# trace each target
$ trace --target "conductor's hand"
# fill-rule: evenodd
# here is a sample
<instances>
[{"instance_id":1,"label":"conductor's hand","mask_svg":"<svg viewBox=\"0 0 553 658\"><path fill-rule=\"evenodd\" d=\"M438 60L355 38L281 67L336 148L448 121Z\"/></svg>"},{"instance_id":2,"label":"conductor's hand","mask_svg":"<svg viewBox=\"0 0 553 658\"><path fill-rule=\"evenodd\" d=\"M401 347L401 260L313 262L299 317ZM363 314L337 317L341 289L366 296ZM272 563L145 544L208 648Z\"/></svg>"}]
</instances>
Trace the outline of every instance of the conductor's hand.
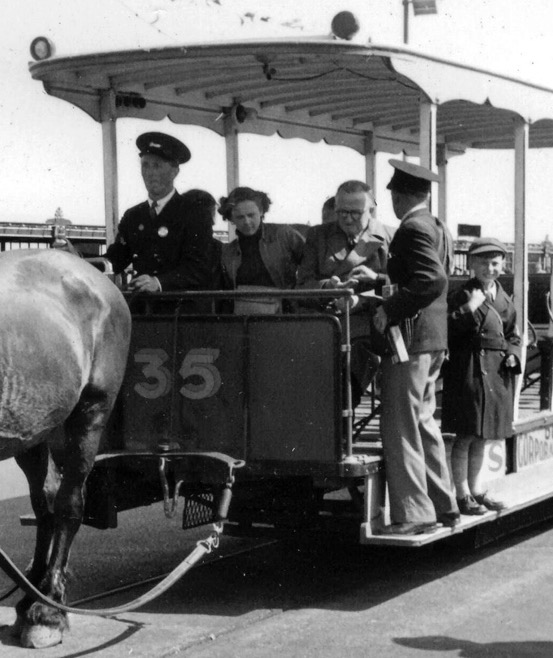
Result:
<instances>
[{"instance_id":1,"label":"conductor's hand","mask_svg":"<svg viewBox=\"0 0 553 658\"><path fill-rule=\"evenodd\" d=\"M131 280L129 287L132 290L139 292L156 292L161 290L159 282L157 278L152 276L143 274Z\"/></svg>"},{"instance_id":2,"label":"conductor's hand","mask_svg":"<svg viewBox=\"0 0 553 658\"><path fill-rule=\"evenodd\" d=\"M352 298L340 298L335 301L334 306L337 311L344 314L349 303L350 304L349 308L351 312L360 302L360 298L356 295L352 295Z\"/></svg>"},{"instance_id":3,"label":"conductor's hand","mask_svg":"<svg viewBox=\"0 0 553 658\"><path fill-rule=\"evenodd\" d=\"M468 300L466 304L471 313L476 310L482 305L486 298L484 293L480 288L476 288L470 291Z\"/></svg>"},{"instance_id":4,"label":"conductor's hand","mask_svg":"<svg viewBox=\"0 0 553 658\"><path fill-rule=\"evenodd\" d=\"M388 317L385 310L383 306L379 306L376 311L373 320L376 330L383 334L385 330L388 325Z\"/></svg>"},{"instance_id":5,"label":"conductor's hand","mask_svg":"<svg viewBox=\"0 0 553 658\"><path fill-rule=\"evenodd\" d=\"M359 282L368 283L376 281L378 278L378 274L372 269L365 265L358 265L351 270L350 274L350 278L358 281Z\"/></svg>"},{"instance_id":6,"label":"conductor's hand","mask_svg":"<svg viewBox=\"0 0 553 658\"><path fill-rule=\"evenodd\" d=\"M327 280L324 286L327 289L342 289L352 287L351 281L342 282L338 276L334 275Z\"/></svg>"}]
</instances>

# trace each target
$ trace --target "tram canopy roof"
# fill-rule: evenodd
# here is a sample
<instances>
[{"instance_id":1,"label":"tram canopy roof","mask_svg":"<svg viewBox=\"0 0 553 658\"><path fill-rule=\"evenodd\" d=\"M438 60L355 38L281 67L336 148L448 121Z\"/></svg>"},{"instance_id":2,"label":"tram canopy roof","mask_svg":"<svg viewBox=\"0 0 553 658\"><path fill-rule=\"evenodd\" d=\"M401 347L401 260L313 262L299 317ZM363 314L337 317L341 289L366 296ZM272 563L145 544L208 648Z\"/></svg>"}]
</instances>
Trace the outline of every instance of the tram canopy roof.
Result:
<instances>
[{"instance_id":1,"label":"tram canopy roof","mask_svg":"<svg viewBox=\"0 0 553 658\"><path fill-rule=\"evenodd\" d=\"M403 48L320 39L230 42L116 52L51 59L29 64L32 77L43 82L46 92L78 106L97 121L127 117L160 120L168 116L173 122L202 126L224 135L229 121L238 132L301 138L348 146L364 154L368 134L372 133L374 150L396 153L402 151L416 156L419 144L421 100L437 104L437 140L451 154L470 148L514 148L514 124L521 119L529 122L530 147L553 147L553 90L520 80Z\"/></svg>"}]
</instances>

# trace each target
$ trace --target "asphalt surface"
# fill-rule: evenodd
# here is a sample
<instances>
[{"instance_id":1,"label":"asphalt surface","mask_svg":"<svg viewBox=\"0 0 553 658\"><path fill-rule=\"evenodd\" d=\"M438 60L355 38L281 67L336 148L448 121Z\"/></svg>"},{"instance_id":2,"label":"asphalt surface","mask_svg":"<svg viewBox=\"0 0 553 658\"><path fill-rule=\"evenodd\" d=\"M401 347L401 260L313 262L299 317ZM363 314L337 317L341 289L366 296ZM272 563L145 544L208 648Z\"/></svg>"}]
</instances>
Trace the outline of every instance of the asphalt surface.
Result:
<instances>
[{"instance_id":1,"label":"asphalt surface","mask_svg":"<svg viewBox=\"0 0 553 658\"><path fill-rule=\"evenodd\" d=\"M261 541L225 538L219 555L226 556L196 568L160 598L140 610L111 619L73 615L63 645L40 651L40 656L59 658L142 656L243 657L411 657L438 656L488 657L553 656L553 523L548 522L478 549L440 544L423 549L367 548L322 537L267 544L248 552ZM119 529L108 531L83 528L75 542L71 561L73 577L68 596L72 601L171 570L194 544L199 534L180 530L178 518L167 522L158 505L122 515ZM33 528L18 526L18 515L29 510L25 498L0 503L0 528L3 545L23 568L32 552ZM0 629L0 656L37 656L37 650L20 649L5 627ZM86 607L117 605L143 592L143 588L90 603ZM14 596L0 605L0 624L12 623ZM0 589L9 583L2 575Z\"/></svg>"}]
</instances>

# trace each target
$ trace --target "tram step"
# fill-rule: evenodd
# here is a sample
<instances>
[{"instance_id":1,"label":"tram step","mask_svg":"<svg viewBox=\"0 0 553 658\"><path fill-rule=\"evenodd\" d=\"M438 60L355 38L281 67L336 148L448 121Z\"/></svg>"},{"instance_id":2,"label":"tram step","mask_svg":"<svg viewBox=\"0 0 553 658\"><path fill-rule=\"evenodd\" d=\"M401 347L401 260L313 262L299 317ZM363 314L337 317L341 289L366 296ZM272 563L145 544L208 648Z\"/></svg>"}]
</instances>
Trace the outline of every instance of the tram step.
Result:
<instances>
[{"instance_id":1,"label":"tram step","mask_svg":"<svg viewBox=\"0 0 553 658\"><path fill-rule=\"evenodd\" d=\"M28 514L26 515L21 515L20 518L20 522L21 526L36 526L37 524L36 518L34 514Z\"/></svg>"}]
</instances>

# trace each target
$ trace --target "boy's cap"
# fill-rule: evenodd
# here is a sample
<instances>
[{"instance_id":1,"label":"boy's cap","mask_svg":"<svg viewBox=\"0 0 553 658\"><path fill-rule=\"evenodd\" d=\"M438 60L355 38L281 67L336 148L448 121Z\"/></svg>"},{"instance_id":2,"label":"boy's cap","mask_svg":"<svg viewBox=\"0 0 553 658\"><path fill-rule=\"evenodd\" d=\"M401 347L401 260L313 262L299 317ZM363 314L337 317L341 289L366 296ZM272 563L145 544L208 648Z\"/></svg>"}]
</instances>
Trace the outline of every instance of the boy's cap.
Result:
<instances>
[{"instance_id":1,"label":"boy's cap","mask_svg":"<svg viewBox=\"0 0 553 658\"><path fill-rule=\"evenodd\" d=\"M507 248L502 242L495 238L480 237L474 240L470 246L468 252L469 255L478 255L488 253L500 252L505 256L507 253Z\"/></svg>"}]
</instances>

